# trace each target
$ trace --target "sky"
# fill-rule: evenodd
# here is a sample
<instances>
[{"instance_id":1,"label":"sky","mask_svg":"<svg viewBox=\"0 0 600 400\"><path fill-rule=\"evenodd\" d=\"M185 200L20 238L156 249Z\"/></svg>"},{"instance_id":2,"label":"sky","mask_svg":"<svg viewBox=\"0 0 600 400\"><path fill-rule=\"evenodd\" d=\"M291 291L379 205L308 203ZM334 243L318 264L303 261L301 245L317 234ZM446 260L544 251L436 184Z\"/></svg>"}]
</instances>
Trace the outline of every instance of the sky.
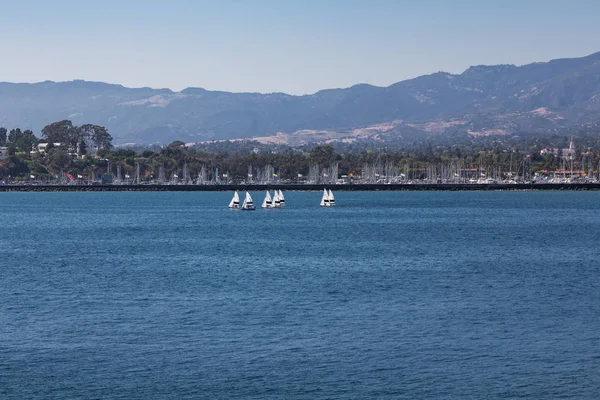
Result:
<instances>
[{"instance_id":1,"label":"sky","mask_svg":"<svg viewBox=\"0 0 600 400\"><path fill-rule=\"evenodd\" d=\"M399 81L439 71L461 73L471 65L492 64L521 64L568 57L579 57L600 51L600 0L231 0L19 0L0 0L0 81L15 82L66 81L76 79L117 83L129 87L169 88L176 91L189 87L239 92L306 94L329 88L348 87L361 82L385 87Z\"/></svg>"}]
</instances>

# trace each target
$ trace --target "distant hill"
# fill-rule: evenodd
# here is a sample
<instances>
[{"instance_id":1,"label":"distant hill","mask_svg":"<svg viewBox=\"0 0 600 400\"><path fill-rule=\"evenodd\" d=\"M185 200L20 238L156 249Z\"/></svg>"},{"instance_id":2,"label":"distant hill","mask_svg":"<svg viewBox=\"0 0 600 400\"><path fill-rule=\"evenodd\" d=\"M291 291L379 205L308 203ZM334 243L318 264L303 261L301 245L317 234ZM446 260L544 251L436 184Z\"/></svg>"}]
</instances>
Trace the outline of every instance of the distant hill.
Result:
<instances>
[{"instance_id":1,"label":"distant hill","mask_svg":"<svg viewBox=\"0 0 600 400\"><path fill-rule=\"evenodd\" d=\"M356 137L417 135L421 132L466 132L477 135L537 132L600 121L600 52L583 58L554 60L546 63L536 63L518 67L513 65L475 66L458 75L441 72L382 87L360 84L349 88L324 90L311 95L295 96L285 94L233 93L191 88L176 93L168 89L128 88L118 85L87 81L24 83L0 83L0 126L32 129L38 134L43 126L56 120L71 119L76 125L91 123L106 126L117 143L132 142L140 143L167 142L178 139L186 142L270 136L278 133L287 140L300 130L309 141L311 133L321 132L319 139L330 137L352 139Z\"/></svg>"}]
</instances>

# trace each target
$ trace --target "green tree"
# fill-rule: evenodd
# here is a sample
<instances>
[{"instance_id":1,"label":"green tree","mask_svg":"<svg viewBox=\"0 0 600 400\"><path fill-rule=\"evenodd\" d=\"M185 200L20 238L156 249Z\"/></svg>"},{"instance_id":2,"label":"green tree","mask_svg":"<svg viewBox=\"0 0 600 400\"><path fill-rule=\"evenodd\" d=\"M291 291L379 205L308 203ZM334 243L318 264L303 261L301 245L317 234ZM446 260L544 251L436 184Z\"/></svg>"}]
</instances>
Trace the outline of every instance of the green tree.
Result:
<instances>
[{"instance_id":1,"label":"green tree","mask_svg":"<svg viewBox=\"0 0 600 400\"><path fill-rule=\"evenodd\" d=\"M30 154L32 150L34 145L38 144L38 139L35 135L31 130L22 131L18 128L11 130L8 136L8 143L14 146L15 150L21 152L28 154Z\"/></svg>"},{"instance_id":2,"label":"green tree","mask_svg":"<svg viewBox=\"0 0 600 400\"><path fill-rule=\"evenodd\" d=\"M4 166L8 168L9 174L13 177L17 177L20 175L28 174L29 170L27 164L24 157L17 155L9 155L3 162Z\"/></svg>"},{"instance_id":3,"label":"green tree","mask_svg":"<svg viewBox=\"0 0 600 400\"><path fill-rule=\"evenodd\" d=\"M8 142L12 144L16 147L18 142L21 138L23 134L23 133L20 128L15 128L10 131L8 135Z\"/></svg>"},{"instance_id":4,"label":"green tree","mask_svg":"<svg viewBox=\"0 0 600 400\"><path fill-rule=\"evenodd\" d=\"M325 165L330 163L334 161L335 157L335 151L333 147L329 145L323 146L317 146L313 147L310 151L310 157L311 161L319 165Z\"/></svg>"},{"instance_id":5,"label":"green tree","mask_svg":"<svg viewBox=\"0 0 600 400\"><path fill-rule=\"evenodd\" d=\"M17 146L20 151L27 153L25 154L30 154L34 147L39 141L35 134L31 130L27 130L23 132L19 142L18 141Z\"/></svg>"},{"instance_id":6,"label":"green tree","mask_svg":"<svg viewBox=\"0 0 600 400\"><path fill-rule=\"evenodd\" d=\"M47 152L46 157L47 163L54 172L61 171L66 171L69 167L71 163L71 158L68 154L66 148L62 147L56 147Z\"/></svg>"},{"instance_id":7,"label":"green tree","mask_svg":"<svg viewBox=\"0 0 600 400\"><path fill-rule=\"evenodd\" d=\"M68 146L75 147L80 139L80 133L77 127L73 126L72 122L68 120L62 120L64 121L55 122L47 126L42 129L42 137L50 143L60 143L64 144Z\"/></svg>"},{"instance_id":8,"label":"green tree","mask_svg":"<svg viewBox=\"0 0 600 400\"><path fill-rule=\"evenodd\" d=\"M0 127L0 146L5 146L7 141L7 129L4 127Z\"/></svg>"},{"instance_id":9,"label":"green tree","mask_svg":"<svg viewBox=\"0 0 600 400\"><path fill-rule=\"evenodd\" d=\"M112 148L112 137L108 131L105 127L91 124L86 124L76 129L79 131L80 137L90 140L94 145L97 151L102 150L106 150Z\"/></svg>"}]
</instances>

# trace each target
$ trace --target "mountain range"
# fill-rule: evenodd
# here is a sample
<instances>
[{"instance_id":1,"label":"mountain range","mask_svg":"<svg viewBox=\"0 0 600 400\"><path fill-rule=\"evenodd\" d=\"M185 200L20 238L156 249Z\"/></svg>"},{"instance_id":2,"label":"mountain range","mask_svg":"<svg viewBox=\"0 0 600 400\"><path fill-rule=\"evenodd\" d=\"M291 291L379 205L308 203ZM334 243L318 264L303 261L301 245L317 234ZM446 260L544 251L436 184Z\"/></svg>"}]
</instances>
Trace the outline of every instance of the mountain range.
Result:
<instances>
[{"instance_id":1,"label":"mountain range","mask_svg":"<svg viewBox=\"0 0 600 400\"><path fill-rule=\"evenodd\" d=\"M46 124L69 118L76 125L90 123L107 127L117 143L167 143L174 140L189 142L246 138L289 143L316 140L344 140L406 138L427 134L465 132L472 135L513 134L524 132L542 132L578 125L593 124L600 121L600 52L582 58L562 59L519 66L512 65L474 66L459 74L440 72L396 83L387 87L359 84L349 88L323 90L311 95L294 96L282 93L234 93L191 88L176 92L167 89L129 88L120 85L85 81L26 83L0 83L0 127L32 129L37 135Z\"/></svg>"}]
</instances>

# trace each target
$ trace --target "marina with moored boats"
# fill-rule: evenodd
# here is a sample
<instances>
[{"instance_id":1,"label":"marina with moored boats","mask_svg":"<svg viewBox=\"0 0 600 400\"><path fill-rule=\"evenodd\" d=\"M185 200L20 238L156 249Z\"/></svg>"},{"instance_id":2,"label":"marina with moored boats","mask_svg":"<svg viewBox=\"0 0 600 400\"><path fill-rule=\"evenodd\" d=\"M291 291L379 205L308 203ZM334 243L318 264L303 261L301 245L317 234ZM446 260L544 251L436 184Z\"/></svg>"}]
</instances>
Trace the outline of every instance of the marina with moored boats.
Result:
<instances>
[{"instance_id":1,"label":"marina with moored boats","mask_svg":"<svg viewBox=\"0 0 600 400\"><path fill-rule=\"evenodd\" d=\"M517 184L503 183L450 183L446 184L426 183L407 184L351 184L341 185L295 184L285 184L277 185L278 189L284 191L317 191L322 192L323 187L332 188L336 191L509 191L532 190L562 190L593 191L600 190L600 183L521 183ZM226 184L220 185L156 185L152 184L134 185L114 185L110 184L86 185L63 185L12 184L8 185L0 185L0 192L127 192L193 192L204 191L211 192L234 191L259 191L274 190L275 186L259 184L255 185Z\"/></svg>"}]
</instances>

